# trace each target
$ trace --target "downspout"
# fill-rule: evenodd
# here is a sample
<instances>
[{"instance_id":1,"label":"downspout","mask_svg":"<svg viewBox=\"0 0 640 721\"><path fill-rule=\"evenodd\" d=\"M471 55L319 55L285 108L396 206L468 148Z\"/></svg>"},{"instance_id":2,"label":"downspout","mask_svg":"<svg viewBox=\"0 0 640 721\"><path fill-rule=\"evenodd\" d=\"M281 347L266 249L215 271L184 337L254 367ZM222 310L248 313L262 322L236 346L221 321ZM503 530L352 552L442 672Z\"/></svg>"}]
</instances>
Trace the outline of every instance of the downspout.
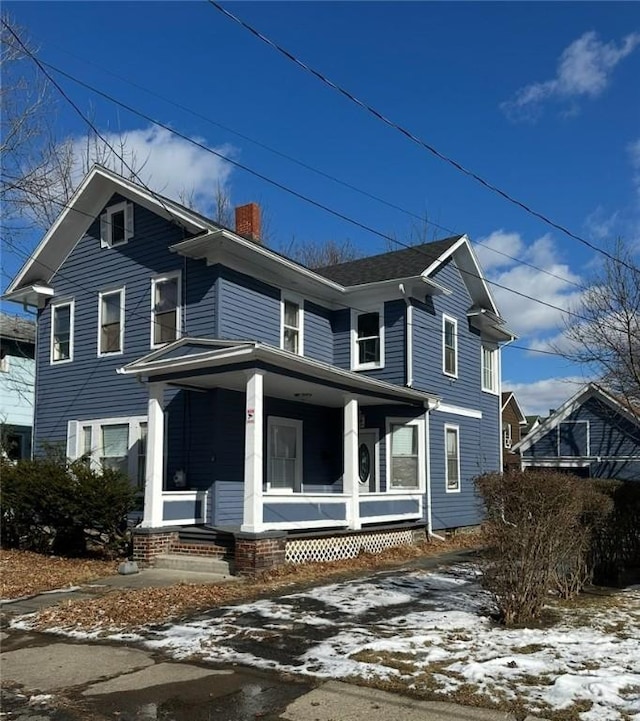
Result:
<instances>
[{"instance_id":1,"label":"downspout","mask_svg":"<svg viewBox=\"0 0 640 721\"><path fill-rule=\"evenodd\" d=\"M413 307L407 294L403 283L399 283L399 289L406 303L406 386L412 388L414 383L413 374Z\"/></svg>"}]
</instances>

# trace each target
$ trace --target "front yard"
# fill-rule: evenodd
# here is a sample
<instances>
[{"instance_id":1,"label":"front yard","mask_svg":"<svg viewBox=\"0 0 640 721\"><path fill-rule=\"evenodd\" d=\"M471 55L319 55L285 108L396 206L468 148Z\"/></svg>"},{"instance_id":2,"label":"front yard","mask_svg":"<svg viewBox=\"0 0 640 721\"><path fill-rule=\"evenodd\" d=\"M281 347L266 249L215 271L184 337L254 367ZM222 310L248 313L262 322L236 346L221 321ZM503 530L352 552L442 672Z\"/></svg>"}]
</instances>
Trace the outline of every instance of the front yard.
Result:
<instances>
[{"instance_id":1,"label":"front yard","mask_svg":"<svg viewBox=\"0 0 640 721\"><path fill-rule=\"evenodd\" d=\"M584 721L640 720L640 593L638 587L616 593L594 592L567 606L550 601L548 625L537 628L506 629L493 623L491 598L480 586L477 572L470 563L433 571L396 569L289 593L228 606L232 599L211 598L210 610L197 616L163 624L125 623L126 609L118 620L118 612L80 616L94 600L43 611L39 617L22 617L16 624L26 628L35 626L80 637L95 636L142 644L149 648L161 650L178 659L200 660L216 664L236 663L323 679L337 678L414 695L511 710L524 717L525 712L538 713L552 719L580 719ZM247 594L253 584L218 588L221 592ZM147 609L153 609L153 589L148 589ZM118 601L121 607L127 596L117 595ZM196 593L185 586L184 594Z\"/></svg>"}]
</instances>

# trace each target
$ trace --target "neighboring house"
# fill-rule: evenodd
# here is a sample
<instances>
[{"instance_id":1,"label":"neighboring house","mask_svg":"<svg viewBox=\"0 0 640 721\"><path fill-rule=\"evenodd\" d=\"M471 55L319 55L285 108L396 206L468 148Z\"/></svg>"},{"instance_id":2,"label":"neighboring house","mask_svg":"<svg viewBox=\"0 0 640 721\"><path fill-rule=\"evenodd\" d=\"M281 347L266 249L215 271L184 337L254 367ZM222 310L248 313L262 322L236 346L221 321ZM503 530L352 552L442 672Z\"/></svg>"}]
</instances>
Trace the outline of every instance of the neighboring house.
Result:
<instances>
[{"instance_id":1,"label":"neighboring house","mask_svg":"<svg viewBox=\"0 0 640 721\"><path fill-rule=\"evenodd\" d=\"M503 471L520 469L520 459L519 455L513 451L513 447L521 440L521 430L527 424L527 420L520 407L515 396L512 392L507 391L501 393L502 403L502 432L503 454Z\"/></svg>"},{"instance_id":2,"label":"neighboring house","mask_svg":"<svg viewBox=\"0 0 640 721\"><path fill-rule=\"evenodd\" d=\"M527 435L514 449L521 454L521 468L548 468L565 470L585 477L640 481L640 418L595 383L588 383Z\"/></svg>"},{"instance_id":3,"label":"neighboring house","mask_svg":"<svg viewBox=\"0 0 640 721\"><path fill-rule=\"evenodd\" d=\"M144 515L136 536L137 558L149 563L159 547L177 549L195 525L200 539L233 545L237 569L303 558L329 558L365 547L373 550L434 530L478 524L483 514L471 480L477 473L501 469L500 344L514 337L504 326L466 235L312 271L259 243L259 210L254 203L236 209L236 232L223 227L199 214L99 167L94 167L7 291L6 297L38 308L38 383L35 445L65 442L68 455L124 470L144 492Z\"/></svg>"},{"instance_id":4,"label":"neighboring house","mask_svg":"<svg viewBox=\"0 0 640 721\"><path fill-rule=\"evenodd\" d=\"M31 454L34 401L35 373L35 362L34 358L36 327L34 321L22 317L0 313L0 441L2 454L12 460L16 460L29 458Z\"/></svg>"},{"instance_id":5,"label":"neighboring house","mask_svg":"<svg viewBox=\"0 0 640 721\"><path fill-rule=\"evenodd\" d=\"M521 427L520 432L521 438L523 438L529 433L540 425L544 417L539 415L526 415L526 424Z\"/></svg>"}]
</instances>

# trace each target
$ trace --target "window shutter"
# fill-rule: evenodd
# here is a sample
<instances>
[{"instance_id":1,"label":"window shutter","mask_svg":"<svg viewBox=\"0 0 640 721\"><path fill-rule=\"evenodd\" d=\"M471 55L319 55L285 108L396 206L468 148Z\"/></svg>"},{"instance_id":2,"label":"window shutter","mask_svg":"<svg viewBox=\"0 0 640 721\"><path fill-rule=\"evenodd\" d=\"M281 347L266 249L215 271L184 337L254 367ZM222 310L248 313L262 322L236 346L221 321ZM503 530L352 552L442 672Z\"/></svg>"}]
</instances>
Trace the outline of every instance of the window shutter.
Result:
<instances>
[{"instance_id":1,"label":"window shutter","mask_svg":"<svg viewBox=\"0 0 640 721\"><path fill-rule=\"evenodd\" d=\"M78 429L79 423L76 421L68 421L66 456L70 459L74 459L78 458Z\"/></svg>"},{"instance_id":2,"label":"window shutter","mask_svg":"<svg viewBox=\"0 0 640 721\"><path fill-rule=\"evenodd\" d=\"M107 218L107 214L105 211L100 217L100 237L101 247L109 247L109 226Z\"/></svg>"},{"instance_id":3,"label":"window shutter","mask_svg":"<svg viewBox=\"0 0 640 721\"><path fill-rule=\"evenodd\" d=\"M125 239L128 240L134 236L134 208L132 203L126 203L125 208Z\"/></svg>"}]
</instances>

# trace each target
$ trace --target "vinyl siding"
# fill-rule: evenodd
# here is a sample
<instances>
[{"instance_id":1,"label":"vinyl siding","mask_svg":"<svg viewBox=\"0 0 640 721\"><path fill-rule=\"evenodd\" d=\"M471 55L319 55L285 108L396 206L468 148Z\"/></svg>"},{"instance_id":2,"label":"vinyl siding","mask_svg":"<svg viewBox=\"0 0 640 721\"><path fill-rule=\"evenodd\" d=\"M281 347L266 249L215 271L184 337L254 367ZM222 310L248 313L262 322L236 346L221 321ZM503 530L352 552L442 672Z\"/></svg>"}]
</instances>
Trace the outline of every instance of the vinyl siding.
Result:
<instances>
[{"instance_id":1,"label":"vinyl siding","mask_svg":"<svg viewBox=\"0 0 640 721\"><path fill-rule=\"evenodd\" d=\"M335 365L341 368L349 370L351 366L350 357L351 312L348 308L332 312L331 324L333 335L333 361Z\"/></svg>"},{"instance_id":2,"label":"vinyl siding","mask_svg":"<svg viewBox=\"0 0 640 721\"><path fill-rule=\"evenodd\" d=\"M384 303L384 329L385 339L384 368L368 371L363 371L366 375L398 385L404 385L406 376L406 304L404 300L397 300Z\"/></svg>"},{"instance_id":3,"label":"vinyl siding","mask_svg":"<svg viewBox=\"0 0 640 721\"><path fill-rule=\"evenodd\" d=\"M309 301L305 301L304 306L304 355L310 358L330 364L333 363L333 340L331 324L331 311Z\"/></svg>"}]
</instances>

